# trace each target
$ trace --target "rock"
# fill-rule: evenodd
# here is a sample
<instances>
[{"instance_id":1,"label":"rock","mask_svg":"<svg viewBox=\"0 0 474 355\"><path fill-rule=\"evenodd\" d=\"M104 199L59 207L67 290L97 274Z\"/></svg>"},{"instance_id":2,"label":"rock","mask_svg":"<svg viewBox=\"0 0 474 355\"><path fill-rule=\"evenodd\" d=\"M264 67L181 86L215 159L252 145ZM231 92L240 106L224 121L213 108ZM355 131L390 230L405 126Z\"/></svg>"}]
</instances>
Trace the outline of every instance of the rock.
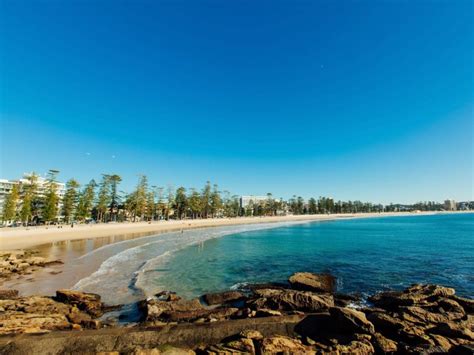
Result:
<instances>
[{"instance_id":1,"label":"rock","mask_svg":"<svg viewBox=\"0 0 474 355\"><path fill-rule=\"evenodd\" d=\"M361 301L361 297L360 296L352 295L347 295L339 293L335 293L337 294L334 294L334 299L335 305L341 307L345 307L350 305Z\"/></svg>"},{"instance_id":2,"label":"rock","mask_svg":"<svg viewBox=\"0 0 474 355\"><path fill-rule=\"evenodd\" d=\"M256 315L258 317L265 317L278 316L282 316L282 313L278 311L269 309L262 308L264 309L261 309L257 310Z\"/></svg>"},{"instance_id":3,"label":"rock","mask_svg":"<svg viewBox=\"0 0 474 355\"><path fill-rule=\"evenodd\" d=\"M455 289L434 285L415 285L401 292L396 291L384 292L379 293L369 298L369 301L373 303L376 306L388 310L396 310L401 306L410 306L428 304L431 302L443 297L453 296L455 292Z\"/></svg>"},{"instance_id":4,"label":"rock","mask_svg":"<svg viewBox=\"0 0 474 355\"><path fill-rule=\"evenodd\" d=\"M452 344L450 343L448 339L440 335L435 334L431 334L430 336L433 340L437 346L441 347L443 350L443 352L447 352L452 348Z\"/></svg>"},{"instance_id":5,"label":"rock","mask_svg":"<svg viewBox=\"0 0 474 355\"><path fill-rule=\"evenodd\" d=\"M375 352L374 348L371 343L367 340L362 341L354 340L353 342L352 340L349 344L343 345L339 344L335 346L335 353L338 354L344 354L361 355L374 354Z\"/></svg>"},{"instance_id":6,"label":"rock","mask_svg":"<svg viewBox=\"0 0 474 355\"><path fill-rule=\"evenodd\" d=\"M437 304L439 307L441 312L446 312L455 314L459 315L459 319L460 318L466 313L467 313L461 305L456 301L452 299L447 298L443 298L443 299L438 300Z\"/></svg>"},{"instance_id":7,"label":"rock","mask_svg":"<svg viewBox=\"0 0 474 355\"><path fill-rule=\"evenodd\" d=\"M373 334L375 331L374 326L371 322L367 320L366 315L362 312L353 309L347 308L333 307L328 310L330 314L336 323L337 326L341 332L356 333L366 333Z\"/></svg>"},{"instance_id":8,"label":"rock","mask_svg":"<svg viewBox=\"0 0 474 355\"><path fill-rule=\"evenodd\" d=\"M0 326L0 335L16 334L23 333L44 333L53 330L64 330L72 328L70 324L65 316L61 314L50 314L46 315L42 314L16 312L4 314L0 317L1 328Z\"/></svg>"},{"instance_id":9,"label":"rock","mask_svg":"<svg viewBox=\"0 0 474 355\"><path fill-rule=\"evenodd\" d=\"M465 323L461 323L448 322L442 323L434 327L429 329L429 333L438 334L450 338L460 338L469 340L474 342L474 334L471 330L472 326L470 327Z\"/></svg>"},{"instance_id":10,"label":"rock","mask_svg":"<svg viewBox=\"0 0 474 355\"><path fill-rule=\"evenodd\" d=\"M377 312L367 314L367 318L374 326L376 331L389 336L393 335L397 336L399 330L404 328L405 323L404 322L385 313Z\"/></svg>"},{"instance_id":11,"label":"rock","mask_svg":"<svg viewBox=\"0 0 474 355\"><path fill-rule=\"evenodd\" d=\"M67 317L71 323L80 324L84 323L82 322L87 322L91 320L91 316L85 312L81 312L76 306L73 306L70 311Z\"/></svg>"},{"instance_id":12,"label":"rock","mask_svg":"<svg viewBox=\"0 0 474 355\"><path fill-rule=\"evenodd\" d=\"M18 264L18 269L23 270L28 268L29 266L30 268L30 264L26 262L22 262Z\"/></svg>"},{"instance_id":13,"label":"rock","mask_svg":"<svg viewBox=\"0 0 474 355\"><path fill-rule=\"evenodd\" d=\"M14 299L17 298L19 293L18 290L13 290L7 289L3 290L4 289L0 290L0 300Z\"/></svg>"},{"instance_id":14,"label":"rock","mask_svg":"<svg viewBox=\"0 0 474 355\"><path fill-rule=\"evenodd\" d=\"M290 290L263 289L261 290L256 290L254 293L262 298L255 300L254 304L257 309L266 308L277 310L293 311L294 310L309 312L315 312L327 310L335 305L332 295L317 295L309 292Z\"/></svg>"},{"instance_id":15,"label":"rock","mask_svg":"<svg viewBox=\"0 0 474 355\"><path fill-rule=\"evenodd\" d=\"M208 320L214 319L215 321L224 319L230 317L238 311L238 308L218 308L216 309L200 309L189 311L165 311L160 314L159 319L164 320L168 322L188 322L196 320L204 317L210 319Z\"/></svg>"},{"instance_id":16,"label":"rock","mask_svg":"<svg viewBox=\"0 0 474 355\"><path fill-rule=\"evenodd\" d=\"M259 331L255 330L244 330L240 332L239 335L244 338L247 338L255 340L259 340L263 339L263 336Z\"/></svg>"},{"instance_id":17,"label":"rock","mask_svg":"<svg viewBox=\"0 0 474 355\"><path fill-rule=\"evenodd\" d=\"M245 353L254 354L256 353L254 344L252 340L253 339L246 338L242 338L240 339L231 341L227 343L226 342L226 347L237 350L237 351Z\"/></svg>"},{"instance_id":18,"label":"rock","mask_svg":"<svg viewBox=\"0 0 474 355\"><path fill-rule=\"evenodd\" d=\"M375 333L372 339L372 343L376 352L379 353L388 354L397 352L397 343L394 341L385 337L381 334L379 333Z\"/></svg>"},{"instance_id":19,"label":"rock","mask_svg":"<svg viewBox=\"0 0 474 355\"><path fill-rule=\"evenodd\" d=\"M155 295L156 299L161 301L174 302L181 300L181 297L177 296L175 292L169 291L161 291Z\"/></svg>"},{"instance_id":20,"label":"rock","mask_svg":"<svg viewBox=\"0 0 474 355\"><path fill-rule=\"evenodd\" d=\"M464 298L457 296L453 295L449 297L449 298L455 301L461 306L462 306L466 314L474 314L474 300L472 299Z\"/></svg>"},{"instance_id":21,"label":"rock","mask_svg":"<svg viewBox=\"0 0 474 355\"><path fill-rule=\"evenodd\" d=\"M431 285L417 284L410 287L404 291L404 294L411 294L419 297L420 298L424 298L428 297L437 296L446 297L455 295L455 290L452 288L445 287L437 285Z\"/></svg>"},{"instance_id":22,"label":"rock","mask_svg":"<svg viewBox=\"0 0 474 355\"><path fill-rule=\"evenodd\" d=\"M413 322L417 322L417 323L426 325L439 323L449 321L448 317L444 315L430 312L420 307L412 306L410 307L404 307L399 310L404 313L402 313L402 317L407 320Z\"/></svg>"},{"instance_id":23,"label":"rock","mask_svg":"<svg viewBox=\"0 0 474 355\"><path fill-rule=\"evenodd\" d=\"M435 342L427 335L426 335L424 331L425 329L421 327L415 326L409 325L411 324L406 324L404 328L400 329L398 333L398 339L406 343L418 346L426 346L431 347L435 346Z\"/></svg>"},{"instance_id":24,"label":"rock","mask_svg":"<svg viewBox=\"0 0 474 355\"><path fill-rule=\"evenodd\" d=\"M94 317L98 317L103 314L101 298L98 294L88 293L78 291L61 289L63 290L57 290L55 299L59 302L65 303L67 304L76 305L79 309L88 313Z\"/></svg>"},{"instance_id":25,"label":"rock","mask_svg":"<svg viewBox=\"0 0 474 355\"><path fill-rule=\"evenodd\" d=\"M297 353L306 354L315 354L315 351L311 349L311 347L303 345L300 341L289 337L283 336L273 336L264 339L261 344L260 348L260 352L263 354L287 353L293 354Z\"/></svg>"},{"instance_id":26,"label":"rock","mask_svg":"<svg viewBox=\"0 0 474 355\"><path fill-rule=\"evenodd\" d=\"M214 305L228 303L228 302L240 300L245 298L244 294L240 292L236 291L226 291L228 292L213 293L209 293L204 295L203 298L205 302L209 305Z\"/></svg>"},{"instance_id":27,"label":"rock","mask_svg":"<svg viewBox=\"0 0 474 355\"><path fill-rule=\"evenodd\" d=\"M205 311L205 308L201 304L198 299L188 300L180 300L173 302L162 301L154 299L148 299L150 300L142 301L139 305L140 309L144 311L146 320L149 321L159 320L164 312L167 312L168 316L173 313L180 312L194 312L199 313L196 311ZM206 312L201 313L206 315Z\"/></svg>"},{"instance_id":28,"label":"rock","mask_svg":"<svg viewBox=\"0 0 474 355\"><path fill-rule=\"evenodd\" d=\"M318 274L306 272L299 272L292 275L289 279L290 284L293 288L298 290L318 292L333 293L335 290L336 281L335 277L329 274Z\"/></svg>"}]
</instances>

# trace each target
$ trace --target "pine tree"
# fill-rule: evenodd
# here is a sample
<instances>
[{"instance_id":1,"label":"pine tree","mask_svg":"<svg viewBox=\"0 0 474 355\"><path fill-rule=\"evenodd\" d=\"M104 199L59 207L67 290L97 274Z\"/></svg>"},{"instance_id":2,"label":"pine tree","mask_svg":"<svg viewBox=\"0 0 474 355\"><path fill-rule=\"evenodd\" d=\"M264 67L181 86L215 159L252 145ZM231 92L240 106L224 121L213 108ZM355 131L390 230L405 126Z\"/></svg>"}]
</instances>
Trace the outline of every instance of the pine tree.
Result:
<instances>
[{"instance_id":1,"label":"pine tree","mask_svg":"<svg viewBox=\"0 0 474 355\"><path fill-rule=\"evenodd\" d=\"M79 200L76 215L78 219L83 221L91 217L92 208L95 195L95 189L97 185L95 180L91 180L85 187L81 194L80 193Z\"/></svg>"},{"instance_id":2,"label":"pine tree","mask_svg":"<svg viewBox=\"0 0 474 355\"><path fill-rule=\"evenodd\" d=\"M106 214L109 208L111 201L111 191L110 176L106 174L103 174L102 180L99 186L98 198L96 207L97 213L97 218L99 221L106 222Z\"/></svg>"},{"instance_id":3,"label":"pine tree","mask_svg":"<svg viewBox=\"0 0 474 355\"><path fill-rule=\"evenodd\" d=\"M201 200L202 200L201 205L201 217L206 218L208 218L208 216L211 211L211 185L209 181L208 180L205 186L202 191Z\"/></svg>"},{"instance_id":4,"label":"pine tree","mask_svg":"<svg viewBox=\"0 0 474 355\"><path fill-rule=\"evenodd\" d=\"M202 198L198 191L194 189L192 189L191 194L189 198L189 207L191 211L193 219L199 217L200 217L200 213L202 212Z\"/></svg>"},{"instance_id":5,"label":"pine tree","mask_svg":"<svg viewBox=\"0 0 474 355\"><path fill-rule=\"evenodd\" d=\"M38 186L37 185L38 177L34 172L27 177L28 183L22 185L22 197L20 214L20 218L22 222L27 226L30 220L33 216L34 204L37 198L37 190Z\"/></svg>"},{"instance_id":6,"label":"pine tree","mask_svg":"<svg viewBox=\"0 0 474 355\"><path fill-rule=\"evenodd\" d=\"M188 208L188 203L186 193L186 189L183 187L179 187L176 192L175 201L175 205L177 216L177 218L181 219L185 216L187 208Z\"/></svg>"},{"instance_id":7,"label":"pine tree","mask_svg":"<svg viewBox=\"0 0 474 355\"><path fill-rule=\"evenodd\" d=\"M47 189L46 194L44 198L44 202L42 214L43 220L48 223L52 222L56 220L58 215L58 211L59 197L57 193L57 186L56 177L59 171L55 170L50 170L48 174L47 183Z\"/></svg>"},{"instance_id":8,"label":"pine tree","mask_svg":"<svg viewBox=\"0 0 474 355\"><path fill-rule=\"evenodd\" d=\"M113 174L109 176L111 188L111 195L110 210L111 220L116 221L119 204L120 197L118 194L118 185L122 180L120 176L116 174Z\"/></svg>"},{"instance_id":9,"label":"pine tree","mask_svg":"<svg viewBox=\"0 0 474 355\"><path fill-rule=\"evenodd\" d=\"M11 222L9 221L15 222L17 218L17 209L19 198L19 186L16 184L14 184L4 203L3 210L2 219L4 223L6 223Z\"/></svg>"},{"instance_id":10,"label":"pine tree","mask_svg":"<svg viewBox=\"0 0 474 355\"><path fill-rule=\"evenodd\" d=\"M211 209L211 213L214 218L217 214L222 208L222 201L219 190L218 189L218 185L214 184L210 199Z\"/></svg>"},{"instance_id":11,"label":"pine tree","mask_svg":"<svg viewBox=\"0 0 474 355\"><path fill-rule=\"evenodd\" d=\"M66 191L63 200L63 213L65 222L70 223L74 220L78 202L78 194L77 190L79 187L79 183L74 179L70 179L66 184Z\"/></svg>"}]
</instances>

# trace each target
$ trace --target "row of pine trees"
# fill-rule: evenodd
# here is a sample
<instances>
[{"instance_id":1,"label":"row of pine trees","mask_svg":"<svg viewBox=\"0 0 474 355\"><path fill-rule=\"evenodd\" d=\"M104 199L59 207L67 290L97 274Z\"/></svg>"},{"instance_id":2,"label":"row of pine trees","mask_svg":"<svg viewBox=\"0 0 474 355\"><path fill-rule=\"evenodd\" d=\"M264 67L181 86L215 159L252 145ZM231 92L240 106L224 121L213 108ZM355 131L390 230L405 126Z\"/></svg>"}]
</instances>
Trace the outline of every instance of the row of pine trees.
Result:
<instances>
[{"instance_id":1,"label":"row of pine trees","mask_svg":"<svg viewBox=\"0 0 474 355\"><path fill-rule=\"evenodd\" d=\"M201 190L193 188L189 189L182 187L175 189L170 185L166 188L150 185L146 176L141 175L135 189L130 193L125 193L119 189L122 178L116 174L103 174L99 182L92 180L82 187L76 179L70 179L66 184L64 196L58 195L57 170L50 170L40 194L37 174L30 174L26 183L14 185L4 204L2 215L3 222L19 222L25 225L40 222L48 223L62 222L66 223L94 221L102 222L121 221L150 221L160 219L171 219L252 216L269 216L286 213L303 214L381 212L391 209L378 204L374 204L357 201L335 201L331 198L321 197L317 200L311 197L307 202L301 197L294 196L287 201L276 199L269 193L266 200L252 203L241 209L239 197L226 191L220 192L218 186L207 182ZM430 203L429 207L438 206Z\"/></svg>"}]
</instances>

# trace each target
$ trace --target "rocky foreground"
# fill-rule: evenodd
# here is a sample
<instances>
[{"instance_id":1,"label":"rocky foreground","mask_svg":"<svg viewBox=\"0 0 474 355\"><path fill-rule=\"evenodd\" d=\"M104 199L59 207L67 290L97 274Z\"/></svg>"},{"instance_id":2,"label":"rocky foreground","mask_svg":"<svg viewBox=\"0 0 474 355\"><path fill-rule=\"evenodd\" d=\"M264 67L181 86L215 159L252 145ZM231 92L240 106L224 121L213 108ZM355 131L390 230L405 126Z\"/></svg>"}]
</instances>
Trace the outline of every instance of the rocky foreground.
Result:
<instances>
[{"instance_id":1,"label":"rocky foreground","mask_svg":"<svg viewBox=\"0 0 474 355\"><path fill-rule=\"evenodd\" d=\"M455 296L455 289L434 285L414 285L401 292L381 292L369 298L371 306L354 308L358 300L354 297L335 293L335 279L329 275L298 273L289 278L289 284L266 284L252 285L242 291L231 291L204 295L200 299L184 300L172 292L163 292L138 304L137 311L141 318L137 324L121 328L106 318L111 308L102 303L98 295L60 289L54 297L18 297L16 292L9 290L0 291L0 354L58 353L147 354L223 354L246 353L254 354L287 353L332 354L378 354L435 353L474 354L474 300Z\"/></svg>"},{"instance_id":2,"label":"rocky foreground","mask_svg":"<svg viewBox=\"0 0 474 355\"><path fill-rule=\"evenodd\" d=\"M13 278L20 278L25 275L29 275L41 268L64 263L60 260L54 259L48 259L37 255L39 252L32 250L25 250L23 251L6 251L0 252L0 284ZM51 271L51 273L58 273L55 271Z\"/></svg>"}]
</instances>

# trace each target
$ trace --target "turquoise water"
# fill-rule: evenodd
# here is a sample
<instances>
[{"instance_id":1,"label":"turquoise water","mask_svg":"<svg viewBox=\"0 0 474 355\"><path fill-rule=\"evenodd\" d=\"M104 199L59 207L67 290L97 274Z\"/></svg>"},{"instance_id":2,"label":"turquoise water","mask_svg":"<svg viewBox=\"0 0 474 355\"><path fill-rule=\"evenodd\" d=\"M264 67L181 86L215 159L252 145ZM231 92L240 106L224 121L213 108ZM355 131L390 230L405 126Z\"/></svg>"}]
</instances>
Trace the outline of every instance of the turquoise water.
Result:
<instances>
[{"instance_id":1,"label":"turquoise water","mask_svg":"<svg viewBox=\"0 0 474 355\"><path fill-rule=\"evenodd\" d=\"M176 251L169 258L148 270L142 276L141 284L148 287L172 290L186 297L194 297L204 293L226 289L248 283L287 280L288 276L297 271L328 272L338 277L338 290L342 292L368 294L387 289L399 289L414 283L434 283L455 287L459 295L474 297L474 214L415 216L346 220L295 225L238 233L204 241Z\"/></svg>"}]
</instances>

